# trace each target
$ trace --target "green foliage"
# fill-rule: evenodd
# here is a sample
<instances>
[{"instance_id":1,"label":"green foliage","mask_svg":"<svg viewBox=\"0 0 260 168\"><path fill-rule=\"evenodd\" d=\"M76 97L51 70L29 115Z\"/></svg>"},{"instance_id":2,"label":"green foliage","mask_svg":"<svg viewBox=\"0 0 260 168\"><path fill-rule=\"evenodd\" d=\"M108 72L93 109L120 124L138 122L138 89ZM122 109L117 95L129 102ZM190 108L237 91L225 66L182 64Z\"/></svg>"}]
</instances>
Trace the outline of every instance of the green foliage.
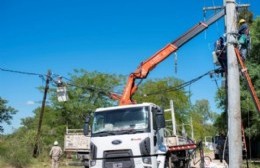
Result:
<instances>
[{"instance_id":1,"label":"green foliage","mask_svg":"<svg viewBox=\"0 0 260 168\"><path fill-rule=\"evenodd\" d=\"M212 135L216 134L216 130L213 126L212 123L216 120L217 116L217 114L211 110L208 100L203 99L201 100L197 100L190 110L189 115L192 119L193 120L194 134L196 139L201 139L203 140L205 136L214 136Z\"/></svg>"},{"instance_id":2,"label":"green foliage","mask_svg":"<svg viewBox=\"0 0 260 168\"><path fill-rule=\"evenodd\" d=\"M12 118L12 115L16 114L17 111L13 108L9 106L7 106L8 101L3 99L0 96L0 124L4 122L10 125L10 122ZM4 131L3 127L4 126L0 125L0 133Z\"/></svg>"},{"instance_id":3,"label":"green foliage","mask_svg":"<svg viewBox=\"0 0 260 168\"><path fill-rule=\"evenodd\" d=\"M211 110L208 100L204 99L200 100L198 100L196 101L194 106L193 107L193 111L194 111L202 117L202 122L203 124L214 121L216 116L216 114L212 111Z\"/></svg>"},{"instance_id":4,"label":"green foliage","mask_svg":"<svg viewBox=\"0 0 260 168\"><path fill-rule=\"evenodd\" d=\"M224 133L226 134L228 129L228 125L227 122L228 124L227 112L222 112L219 117L218 116L214 123L214 128L216 129L216 133Z\"/></svg>"},{"instance_id":5,"label":"green foliage","mask_svg":"<svg viewBox=\"0 0 260 168\"><path fill-rule=\"evenodd\" d=\"M189 98L187 94L185 93L184 89L174 89L174 88L182 83L182 81L174 78L162 78L164 79L148 80L141 85L138 90L133 99L140 103L145 102L151 102L161 106L165 108L165 109L170 108L170 100L173 100L176 116L176 120L180 123L186 120L185 118L187 117L187 112L189 108ZM170 118L170 113L166 113L166 118Z\"/></svg>"},{"instance_id":6,"label":"green foliage","mask_svg":"<svg viewBox=\"0 0 260 168\"><path fill-rule=\"evenodd\" d=\"M251 27L250 28L251 45L251 50L249 59L251 63L255 63L259 65L260 61L260 53L259 55L260 51L260 17L257 17L254 21Z\"/></svg>"},{"instance_id":7,"label":"green foliage","mask_svg":"<svg viewBox=\"0 0 260 168\"><path fill-rule=\"evenodd\" d=\"M82 123L84 122L85 116L91 114L96 108L103 107L114 106L116 102L109 98L109 92L116 90L122 80L121 76L106 74L95 72L88 72L84 70L75 70L75 74L71 75L71 80L68 86L69 101L65 102L58 102L55 91L52 92L52 106L54 111L51 117L50 115L50 120L54 119L53 123L55 126L62 125L67 125L72 128L82 128Z\"/></svg>"},{"instance_id":8,"label":"green foliage","mask_svg":"<svg viewBox=\"0 0 260 168\"><path fill-rule=\"evenodd\" d=\"M241 108L243 123L244 128L245 126L246 135L250 137L255 137L260 136L259 129L260 131L260 119L259 114L256 109L255 105L249 91L246 80L243 77L241 80ZM253 84L257 94L257 97L260 98L260 65L259 67L260 61L260 54L259 56L260 50L260 18L258 17L252 24L250 28L251 43L251 47L252 49L246 63L247 69L248 67L248 72Z\"/></svg>"},{"instance_id":9,"label":"green foliage","mask_svg":"<svg viewBox=\"0 0 260 168\"><path fill-rule=\"evenodd\" d=\"M4 150L4 155L0 158L2 159L7 163L16 168L23 168L28 167L28 166L31 162L32 153L32 149L30 145L30 143L31 145L33 140L32 135L33 130L27 131L29 130L20 129L20 130L16 132L12 135L5 137L1 145Z\"/></svg>"},{"instance_id":10,"label":"green foliage","mask_svg":"<svg viewBox=\"0 0 260 168\"><path fill-rule=\"evenodd\" d=\"M238 22L240 19L245 19L249 25L251 25L253 21L253 13L251 12L246 8L242 8L239 12L238 18Z\"/></svg>"}]
</instances>

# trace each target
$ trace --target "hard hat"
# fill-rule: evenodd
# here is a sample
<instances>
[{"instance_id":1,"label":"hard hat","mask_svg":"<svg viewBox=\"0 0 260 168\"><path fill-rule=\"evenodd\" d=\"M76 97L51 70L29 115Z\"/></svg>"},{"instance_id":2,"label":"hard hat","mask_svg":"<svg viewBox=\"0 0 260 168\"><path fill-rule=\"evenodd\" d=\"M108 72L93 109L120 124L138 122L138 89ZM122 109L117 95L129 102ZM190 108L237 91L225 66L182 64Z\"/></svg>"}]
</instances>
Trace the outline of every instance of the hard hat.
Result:
<instances>
[{"instance_id":1,"label":"hard hat","mask_svg":"<svg viewBox=\"0 0 260 168\"><path fill-rule=\"evenodd\" d=\"M58 141L55 141L54 144L56 147L58 145Z\"/></svg>"},{"instance_id":2,"label":"hard hat","mask_svg":"<svg viewBox=\"0 0 260 168\"><path fill-rule=\"evenodd\" d=\"M245 19L240 19L239 22L239 24L246 22Z\"/></svg>"}]
</instances>

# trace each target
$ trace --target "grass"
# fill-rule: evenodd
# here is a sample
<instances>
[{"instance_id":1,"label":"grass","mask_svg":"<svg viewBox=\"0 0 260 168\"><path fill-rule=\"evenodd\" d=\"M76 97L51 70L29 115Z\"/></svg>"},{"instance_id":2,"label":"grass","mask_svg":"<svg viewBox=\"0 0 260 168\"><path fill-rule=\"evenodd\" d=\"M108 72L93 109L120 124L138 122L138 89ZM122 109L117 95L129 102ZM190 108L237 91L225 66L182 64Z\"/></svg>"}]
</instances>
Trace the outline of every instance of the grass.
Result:
<instances>
[{"instance_id":1,"label":"grass","mask_svg":"<svg viewBox=\"0 0 260 168\"><path fill-rule=\"evenodd\" d=\"M33 159L32 162L32 164L28 167L25 168L47 168L51 167L51 159L48 160L50 161L40 161L36 159ZM80 166L71 166L70 167L69 162L71 162L71 160L62 159L64 160L61 160L59 168L81 168L84 166L78 167ZM3 162L5 161L0 160L0 167L3 168L15 168L5 163Z\"/></svg>"},{"instance_id":2,"label":"grass","mask_svg":"<svg viewBox=\"0 0 260 168\"><path fill-rule=\"evenodd\" d=\"M257 162L249 161L248 165L250 166L247 167L251 168L260 168L260 162ZM247 168L246 160L245 162L244 160L243 164L243 168Z\"/></svg>"}]
</instances>

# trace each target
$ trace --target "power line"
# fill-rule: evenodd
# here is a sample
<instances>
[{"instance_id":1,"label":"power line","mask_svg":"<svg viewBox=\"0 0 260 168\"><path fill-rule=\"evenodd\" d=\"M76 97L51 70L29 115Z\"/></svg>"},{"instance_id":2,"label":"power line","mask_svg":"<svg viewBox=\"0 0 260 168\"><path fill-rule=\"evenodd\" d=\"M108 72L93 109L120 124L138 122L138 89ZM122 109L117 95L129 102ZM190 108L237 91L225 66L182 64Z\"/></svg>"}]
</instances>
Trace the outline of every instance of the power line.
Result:
<instances>
[{"instance_id":1,"label":"power line","mask_svg":"<svg viewBox=\"0 0 260 168\"><path fill-rule=\"evenodd\" d=\"M147 94L145 94L145 96L149 96L163 93L167 92L176 91L180 90L196 82L205 76L213 73L218 73L220 71L220 67L219 69L215 69L207 72L202 75L199 76L189 81L183 83L179 85L172 87L170 87L166 89L155 92L151 92Z\"/></svg>"},{"instance_id":2,"label":"power line","mask_svg":"<svg viewBox=\"0 0 260 168\"><path fill-rule=\"evenodd\" d=\"M155 92L151 92L147 94L145 94L145 96L149 96L164 93L162 92L167 92L176 91L180 90L196 82L205 76L213 73L217 73L220 71L220 67L219 69L215 69L207 72L189 81L183 83L177 86L167 88L167 89L162 90ZM56 74L51 74L50 79L50 81L56 85L57 85L57 83L53 78L58 76L63 78L70 82L68 82L65 84L74 87L84 89L82 90L87 90L91 92L98 92L98 94L102 94L107 96L110 97L110 92L108 92L103 89L91 86L82 86L74 84L72 80L66 77ZM47 80L43 78L47 76L45 74L41 74L33 72L27 72L15 70L0 68L1 72L2 71L13 73L16 73L25 75L29 75L38 76L42 78L42 79L46 81ZM114 93L119 95L119 93L112 92Z\"/></svg>"},{"instance_id":3,"label":"power line","mask_svg":"<svg viewBox=\"0 0 260 168\"><path fill-rule=\"evenodd\" d=\"M61 77L67 80L68 81L70 81L70 83L66 83L67 85L72 86L77 88L81 88L81 89L90 91L91 92L97 92L98 94L102 94L108 96L110 96L110 94L106 91L103 89L97 88L93 86L81 86L71 83L74 82L70 79L66 77L56 74L50 74L52 75L48 78L50 78L50 82L54 83L57 87L57 82L53 79L56 77ZM17 70L15 70L3 68L0 67L0 69L1 71L13 73L25 75L36 76L40 77L42 80L46 81L47 76L44 74L37 73L33 72L28 72Z\"/></svg>"},{"instance_id":4,"label":"power line","mask_svg":"<svg viewBox=\"0 0 260 168\"><path fill-rule=\"evenodd\" d=\"M28 75L29 75L37 76L42 77L47 75L36 73L30 72L26 72L22 71L14 70L2 68L0 68L1 72L2 71L8 72L21 74Z\"/></svg>"}]
</instances>

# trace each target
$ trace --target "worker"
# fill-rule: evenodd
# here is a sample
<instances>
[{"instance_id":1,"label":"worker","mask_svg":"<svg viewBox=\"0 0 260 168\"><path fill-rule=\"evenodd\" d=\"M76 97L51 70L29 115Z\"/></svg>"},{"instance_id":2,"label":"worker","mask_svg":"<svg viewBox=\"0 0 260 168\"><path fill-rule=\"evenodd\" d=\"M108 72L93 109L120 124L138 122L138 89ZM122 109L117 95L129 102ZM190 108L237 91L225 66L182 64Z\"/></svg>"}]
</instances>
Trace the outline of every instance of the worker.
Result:
<instances>
[{"instance_id":1,"label":"worker","mask_svg":"<svg viewBox=\"0 0 260 168\"><path fill-rule=\"evenodd\" d=\"M64 85L63 80L62 82L62 78L63 77L59 76L57 82L57 86L59 87L63 87Z\"/></svg>"},{"instance_id":2,"label":"worker","mask_svg":"<svg viewBox=\"0 0 260 168\"><path fill-rule=\"evenodd\" d=\"M218 61L223 71L226 72L227 68L227 59L226 48L224 44L224 39L225 38L221 37L216 41L215 46L215 53L217 56Z\"/></svg>"},{"instance_id":3,"label":"worker","mask_svg":"<svg viewBox=\"0 0 260 168\"><path fill-rule=\"evenodd\" d=\"M238 30L238 38L240 53L242 57L243 60L245 60L247 55L247 51L249 42L249 28L248 24L247 24L245 19L240 19L239 22L239 26L240 26Z\"/></svg>"},{"instance_id":4,"label":"worker","mask_svg":"<svg viewBox=\"0 0 260 168\"><path fill-rule=\"evenodd\" d=\"M54 144L54 146L52 147L50 152L49 155L52 159L52 166L50 167L54 168L58 168L59 166L59 160L62 154L62 150L60 146L58 146L58 141L55 141Z\"/></svg>"},{"instance_id":5,"label":"worker","mask_svg":"<svg viewBox=\"0 0 260 168\"><path fill-rule=\"evenodd\" d=\"M221 133L217 142L217 148L219 152L219 157L221 164L223 161L223 153L225 142L225 137L223 133Z\"/></svg>"}]
</instances>

